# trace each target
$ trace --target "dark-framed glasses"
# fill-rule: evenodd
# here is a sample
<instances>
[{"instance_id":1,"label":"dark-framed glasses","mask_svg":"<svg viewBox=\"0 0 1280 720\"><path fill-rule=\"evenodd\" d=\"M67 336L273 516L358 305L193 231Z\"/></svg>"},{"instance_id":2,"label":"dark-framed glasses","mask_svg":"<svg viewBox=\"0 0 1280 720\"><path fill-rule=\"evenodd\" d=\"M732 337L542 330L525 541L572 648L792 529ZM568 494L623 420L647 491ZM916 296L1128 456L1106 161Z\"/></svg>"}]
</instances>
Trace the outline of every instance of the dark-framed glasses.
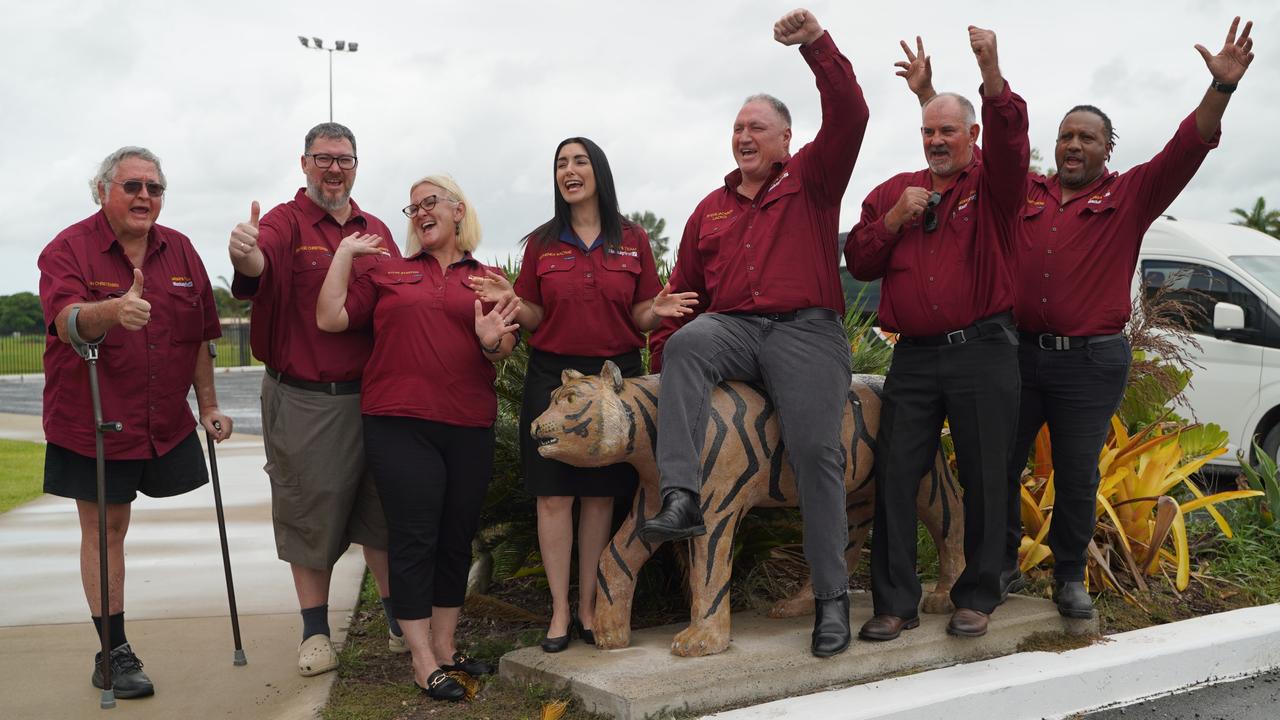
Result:
<instances>
[{"instance_id":1,"label":"dark-framed glasses","mask_svg":"<svg viewBox=\"0 0 1280 720\"><path fill-rule=\"evenodd\" d=\"M117 181L112 180L111 183L121 186L125 193L132 196L139 195L144 187L150 197L162 197L166 189L164 185L158 182L137 180Z\"/></svg>"},{"instance_id":2,"label":"dark-framed glasses","mask_svg":"<svg viewBox=\"0 0 1280 720\"><path fill-rule=\"evenodd\" d=\"M427 197L415 204L411 204L401 209L402 213L409 218L414 218L419 209L425 212L431 211L437 204L440 199L438 195L432 195Z\"/></svg>"},{"instance_id":3,"label":"dark-framed glasses","mask_svg":"<svg viewBox=\"0 0 1280 720\"><path fill-rule=\"evenodd\" d=\"M938 217L935 209L939 204L942 197L939 192L934 191L929 196L923 218L923 232L930 233L936 230L938 226Z\"/></svg>"},{"instance_id":4,"label":"dark-framed glasses","mask_svg":"<svg viewBox=\"0 0 1280 720\"><path fill-rule=\"evenodd\" d=\"M344 155L338 156L326 154L318 154L306 153L305 155L311 158L317 167L322 168L329 168L336 162L339 168L346 170L354 169L357 164L357 157L353 155Z\"/></svg>"}]
</instances>

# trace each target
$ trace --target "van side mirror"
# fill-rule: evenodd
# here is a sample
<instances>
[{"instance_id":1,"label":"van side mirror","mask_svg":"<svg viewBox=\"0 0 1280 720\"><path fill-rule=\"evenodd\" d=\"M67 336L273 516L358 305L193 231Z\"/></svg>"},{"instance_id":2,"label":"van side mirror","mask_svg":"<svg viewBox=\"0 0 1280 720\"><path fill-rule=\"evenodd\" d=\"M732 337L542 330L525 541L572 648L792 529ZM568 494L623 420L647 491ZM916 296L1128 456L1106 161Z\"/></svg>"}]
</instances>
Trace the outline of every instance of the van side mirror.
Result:
<instances>
[{"instance_id":1,"label":"van side mirror","mask_svg":"<svg viewBox=\"0 0 1280 720\"><path fill-rule=\"evenodd\" d=\"M1213 310L1213 328L1218 331L1227 331L1243 329L1245 326L1244 311L1239 305L1223 302L1217 302Z\"/></svg>"}]
</instances>

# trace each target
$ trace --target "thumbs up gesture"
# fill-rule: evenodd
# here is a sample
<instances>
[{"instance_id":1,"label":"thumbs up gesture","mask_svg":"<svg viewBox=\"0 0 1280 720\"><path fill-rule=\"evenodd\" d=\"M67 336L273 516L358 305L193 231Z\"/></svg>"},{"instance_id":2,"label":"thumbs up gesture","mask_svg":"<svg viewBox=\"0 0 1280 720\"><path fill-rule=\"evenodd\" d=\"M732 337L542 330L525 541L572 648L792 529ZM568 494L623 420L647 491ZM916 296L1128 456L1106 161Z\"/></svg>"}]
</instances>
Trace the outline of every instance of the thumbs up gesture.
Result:
<instances>
[{"instance_id":1,"label":"thumbs up gesture","mask_svg":"<svg viewBox=\"0 0 1280 720\"><path fill-rule=\"evenodd\" d=\"M238 265L237 260L241 260L249 257L257 251L257 247L260 207L258 201L252 201L249 221L237 224L231 233L229 245L229 252L233 265Z\"/></svg>"},{"instance_id":2,"label":"thumbs up gesture","mask_svg":"<svg viewBox=\"0 0 1280 720\"><path fill-rule=\"evenodd\" d=\"M125 294L118 300L117 313L117 320L126 330L135 331L147 325L150 319L151 304L142 298L144 280L142 271L134 267L133 274L133 284Z\"/></svg>"}]
</instances>

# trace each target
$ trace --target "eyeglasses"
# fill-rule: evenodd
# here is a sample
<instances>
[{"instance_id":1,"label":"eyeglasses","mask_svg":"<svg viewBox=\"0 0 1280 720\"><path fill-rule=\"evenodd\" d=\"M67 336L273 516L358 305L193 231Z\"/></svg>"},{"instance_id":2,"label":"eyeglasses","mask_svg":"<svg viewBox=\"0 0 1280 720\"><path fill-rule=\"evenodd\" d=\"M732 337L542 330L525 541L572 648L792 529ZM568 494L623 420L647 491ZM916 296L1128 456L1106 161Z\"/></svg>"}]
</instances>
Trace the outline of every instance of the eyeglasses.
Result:
<instances>
[{"instance_id":1,"label":"eyeglasses","mask_svg":"<svg viewBox=\"0 0 1280 720\"><path fill-rule=\"evenodd\" d=\"M350 155L337 156L326 154L318 154L306 153L305 157L311 157L316 166L320 168L329 168L336 162L339 168L346 170L354 169L357 164L357 157Z\"/></svg>"},{"instance_id":2,"label":"eyeglasses","mask_svg":"<svg viewBox=\"0 0 1280 720\"><path fill-rule=\"evenodd\" d=\"M440 199L437 195L432 195L425 198L418 203L409 205L401 209L402 213L409 218L413 218L419 209L425 212L431 211L437 204ZM448 202L456 202L446 198L444 199Z\"/></svg>"},{"instance_id":3,"label":"eyeglasses","mask_svg":"<svg viewBox=\"0 0 1280 720\"><path fill-rule=\"evenodd\" d=\"M938 226L938 218L934 209L941 202L941 194L935 191L931 193L928 199L926 209L923 216L923 232L930 233L936 230Z\"/></svg>"},{"instance_id":4,"label":"eyeglasses","mask_svg":"<svg viewBox=\"0 0 1280 720\"><path fill-rule=\"evenodd\" d=\"M138 195L142 190L145 187L149 196L154 197L162 197L166 189L163 184L157 182L143 181L139 180L117 181L112 180L110 183L120 185L126 194L133 195Z\"/></svg>"}]
</instances>

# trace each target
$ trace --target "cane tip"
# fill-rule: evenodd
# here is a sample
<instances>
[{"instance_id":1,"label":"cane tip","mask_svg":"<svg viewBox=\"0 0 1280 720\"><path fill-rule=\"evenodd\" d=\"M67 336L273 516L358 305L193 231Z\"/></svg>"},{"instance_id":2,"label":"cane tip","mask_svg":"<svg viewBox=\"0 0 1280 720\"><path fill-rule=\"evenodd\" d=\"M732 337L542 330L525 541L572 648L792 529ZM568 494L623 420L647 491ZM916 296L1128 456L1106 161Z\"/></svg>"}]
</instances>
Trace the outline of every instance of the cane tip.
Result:
<instances>
[{"instance_id":1,"label":"cane tip","mask_svg":"<svg viewBox=\"0 0 1280 720\"><path fill-rule=\"evenodd\" d=\"M238 648L234 653L233 665L238 666L243 666L247 665L247 659L243 650Z\"/></svg>"}]
</instances>

